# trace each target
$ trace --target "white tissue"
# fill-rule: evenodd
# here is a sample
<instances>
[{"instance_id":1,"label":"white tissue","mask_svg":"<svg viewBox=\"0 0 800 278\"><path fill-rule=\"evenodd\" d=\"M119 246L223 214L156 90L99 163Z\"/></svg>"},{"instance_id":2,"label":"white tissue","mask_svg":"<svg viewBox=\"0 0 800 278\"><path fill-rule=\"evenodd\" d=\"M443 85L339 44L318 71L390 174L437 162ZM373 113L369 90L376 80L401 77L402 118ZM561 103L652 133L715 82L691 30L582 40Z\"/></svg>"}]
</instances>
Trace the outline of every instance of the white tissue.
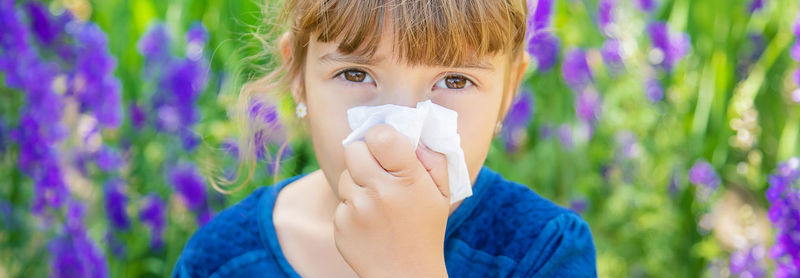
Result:
<instances>
[{"instance_id":1,"label":"white tissue","mask_svg":"<svg viewBox=\"0 0 800 278\"><path fill-rule=\"evenodd\" d=\"M460 143L460 137L457 131L457 112L446 108L427 100L417 104L416 108L388 104L379 106L362 106L350 108L347 112L349 124L352 131L341 143L345 146L355 141L363 140L366 133L372 126L379 124L386 124L394 128L409 139L416 150L420 141L431 150L444 154L447 160L450 194L450 203L452 204L472 195L472 188L463 150Z\"/></svg>"}]
</instances>

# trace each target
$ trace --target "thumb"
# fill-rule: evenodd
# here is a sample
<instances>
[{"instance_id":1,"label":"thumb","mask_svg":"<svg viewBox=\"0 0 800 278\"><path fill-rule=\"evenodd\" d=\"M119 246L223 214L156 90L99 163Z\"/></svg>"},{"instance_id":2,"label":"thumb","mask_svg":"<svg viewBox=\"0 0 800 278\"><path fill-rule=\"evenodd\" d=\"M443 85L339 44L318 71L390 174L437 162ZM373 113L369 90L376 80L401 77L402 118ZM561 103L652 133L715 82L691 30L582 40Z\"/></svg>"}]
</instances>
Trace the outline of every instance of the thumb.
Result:
<instances>
[{"instance_id":1,"label":"thumb","mask_svg":"<svg viewBox=\"0 0 800 278\"><path fill-rule=\"evenodd\" d=\"M447 160L445 155L431 150L421 142L416 150L416 154L418 159L426 170L436 185L443 196L449 199L450 198L449 183Z\"/></svg>"}]
</instances>

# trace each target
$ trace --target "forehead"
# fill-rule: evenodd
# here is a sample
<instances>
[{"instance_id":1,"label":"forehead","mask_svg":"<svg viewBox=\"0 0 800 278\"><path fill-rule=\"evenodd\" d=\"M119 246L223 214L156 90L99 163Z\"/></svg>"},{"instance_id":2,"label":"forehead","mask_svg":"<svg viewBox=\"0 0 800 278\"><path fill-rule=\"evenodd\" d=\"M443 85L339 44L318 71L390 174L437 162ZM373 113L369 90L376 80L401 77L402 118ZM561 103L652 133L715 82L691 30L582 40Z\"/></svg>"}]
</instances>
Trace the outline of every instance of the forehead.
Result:
<instances>
[{"instance_id":1,"label":"forehead","mask_svg":"<svg viewBox=\"0 0 800 278\"><path fill-rule=\"evenodd\" d=\"M312 36L309 42L309 54L311 59L323 64L341 63L367 65L395 64L400 64L411 66L444 67L461 68L470 68L488 71L494 71L504 60L507 55L497 53L480 55L476 54L467 56L457 61L439 61L435 60L421 61L412 61L405 57L399 53L399 43L391 32L385 28L383 34L373 51L363 50L358 49L348 53L342 52L341 41L335 41L323 42L317 39L317 36ZM447 52L447 49L442 49L441 52Z\"/></svg>"}]
</instances>

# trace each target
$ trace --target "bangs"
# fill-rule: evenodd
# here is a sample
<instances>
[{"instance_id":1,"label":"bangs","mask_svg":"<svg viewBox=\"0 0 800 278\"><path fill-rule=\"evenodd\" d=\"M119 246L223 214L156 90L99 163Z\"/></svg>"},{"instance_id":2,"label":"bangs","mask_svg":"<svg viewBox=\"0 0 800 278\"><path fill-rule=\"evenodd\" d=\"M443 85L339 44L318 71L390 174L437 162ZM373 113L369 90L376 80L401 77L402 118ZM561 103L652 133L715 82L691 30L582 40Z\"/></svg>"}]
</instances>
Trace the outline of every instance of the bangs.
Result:
<instances>
[{"instance_id":1,"label":"bangs","mask_svg":"<svg viewBox=\"0 0 800 278\"><path fill-rule=\"evenodd\" d=\"M296 14L287 14L295 20L292 25L306 42L312 32L318 35L317 40L324 43L339 41L338 51L346 55L353 54L372 58L381 39L381 35L385 24L391 24L394 37L394 45L398 58L412 65L422 64L429 65L456 66L473 63L475 58L500 53L519 53L524 43L527 11L525 1L471 0L440 0L420 1L398 0L394 1L336 0L327 1L311 0L294 0L284 7Z\"/></svg>"}]
</instances>

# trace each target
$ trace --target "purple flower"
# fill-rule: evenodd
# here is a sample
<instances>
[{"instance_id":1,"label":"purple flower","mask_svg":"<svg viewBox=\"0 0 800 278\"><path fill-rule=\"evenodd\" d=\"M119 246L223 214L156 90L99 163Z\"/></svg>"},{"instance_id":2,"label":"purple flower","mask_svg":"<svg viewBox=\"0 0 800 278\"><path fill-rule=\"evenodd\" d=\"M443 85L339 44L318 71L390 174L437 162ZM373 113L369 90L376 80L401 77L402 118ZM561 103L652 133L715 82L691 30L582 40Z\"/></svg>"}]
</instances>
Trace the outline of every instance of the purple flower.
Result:
<instances>
[{"instance_id":1,"label":"purple flower","mask_svg":"<svg viewBox=\"0 0 800 278\"><path fill-rule=\"evenodd\" d=\"M41 43L45 45L50 45L62 34L67 23L73 19L68 12L64 12L61 16L55 17L51 16L45 5L37 2L27 2L25 5L27 12L33 28L34 33Z\"/></svg>"},{"instance_id":2,"label":"purple flower","mask_svg":"<svg viewBox=\"0 0 800 278\"><path fill-rule=\"evenodd\" d=\"M637 157L639 155L640 149L636 136L633 132L629 131L620 131L615 134L615 139L617 147L616 153L618 159L625 160Z\"/></svg>"},{"instance_id":3,"label":"purple flower","mask_svg":"<svg viewBox=\"0 0 800 278\"><path fill-rule=\"evenodd\" d=\"M655 0L634 0L634 3L638 9L643 10L641 11L649 12L653 11L656 7L656 5Z\"/></svg>"},{"instance_id":4,"label":"purple flower","mask_svg":"<svg viewBox=\"0 0 800 278\"><path fill-rule=\"evenodd\" d=\"M279 157L277 150L275 153L275 157L272 159L270 159L266 166L267 170L270 175L276 175L276 166L278 171L280 169L280 165L287 161L294 155L294 151L291 145L287 144L284 148L282 152Z\"/></svg>"},{"instance_id":5,"label":"purple flower","mask_svg":"<svg viewBox=\"0 0 800 278\"><path fill-rule=\"evenodd\" d=\"M720 180L715 171L712 165L707 162L702 160L698 160L692 167L688 173L689 181L697 185L702 185L708 188L712 189L716 189L720 184Z\"/></svg>"},{"instance_id":6,"label":"purple flower","mask_svg":"<svg viewBox=\"0 0 800 278\"><path fill-rule=\"evenodd\" d=\"M792 93L791 98L795 103L800 104L800 89L795 89ZM0 148L1 151L3 149L1 148Z\"/></svg>"},{"instance_id":7,"label":"purple flower","mask_svg":"<svg viewBox=\"0 0 800 278\"><path fill-rule=\"evenodd\" d=\"M106 260L102 253L93 241L88 236L82 222L82 219L85 208L79 203L72 202L68 207L64 233L51 241L48 245L48 250L51 256L50 261L51 277L108 277L108 268Z\"/></svg>"},{"instance_id":8,"label":"purple flower","mask_svg":"<svg viewBox=\"0 0 800 278\"><path fill-rule=\"evenodd\" d=\"M598 7L598 22L600 29L602 33L608 33L608 28L613 22L615 4L614 0L599 0Z\"/></svg>"},{"instance_id":9,"label":"purple flower","mask_svg":"<svg viewBox=\"0 0 800 278\"><path fill-rule=\"evenodd\" d=\"M560 43L557 37L552 35L548 30L550 23L554 1L550 0L538 0L534 1L528 1L530 15L527 23L528 27L526 36L528 41L527 50L534 59L536 63L537 70L542 71L548 71L555 65L558 56Z\"/></svg>"},{"instance_id":10,"label":"purple flower","mask_svg":"<svg viewBox=\"0 0 800 278\"><path fill-rule=\"evenodd\" d=\"M145 57L147 61L161 61L168 58L170 54L171 41L171 37L165 25L163 24L157 24L150 26L138 43L137 46L138 51Z\"/></svg>"},{"instance_id":11,"label":"purple flower","mask_svg":"<svg viewBox=\"0 0 800 278\"><path fill-rule=\"evenodd\" d=\"M203 57L203 51L206 43L207 43L209 35L207 30L203 24L198 22L194 22L186 33L186 40L187 44L186 49L186 57L191 60L201 60Z\"/></svg>"},{"instance_id":12,"label":"purple flower","mask_svg":"<svg viewBox=\"0 0 800 278\"><path fill-rule=\"evenodd\" d=\"M116 60L109 52L106 35L97 25L89 23L74 23L67 31L74 36L76 43L75 50L76 56L74 82L80 85L74 93L77 97L81 105L81 110L85 112L89 111L93 113L100 124L110 128L115 128L120 125L122 116L121 107L120 82L113 74L116 67Z\"/></svg>"},{"instance_id":13,"label":"purple flower","mask_svg":"<svg viewBox=\"0 0 800 278\"><path fill-rule=\"evenodd\" d=\"M595 124L599 118L601 111L601 100L599 95L593 90L585 90L578 93L575 103L576 116L582 121L589 124Z\"/></svg>"},{"instance_id":14,"label":"purple flower","mask_svg":"<svg viewBox=\"0 0 800 278\"><path fill-rule=\"evenodd\" d=\"M196 211L202 208L206 205L206 186L204 177L200 173L198 169L193 164L183 163L176 166L170 171L170 182L182 199L188 208Z\"/></svg>"},{"instance_id":15,"label":"purple flower","mask_svg":"<svg viewBox=\"0 0 800 278\"><path fill-rule=\"evenodd\" d=\"M793 34L796 36L800 36L800 17L797 17L793 23Z\"/></svg>"},{"instance_id":16,"label":"purple flower","mask_svg":"<svg viewBox=\"0 0 800 278\"><path fill-rule=\"evenodd\" d=\"M114 228L120 230L124 230L128 229L130 225L128 216L126 212L126 209L128 198L125 193L124 184L122 180L118 179L113 179L105 183L104 188L105 210L109 219L109 220Z\"/></svg>"},{"instance_id":17,"label":"purple flower","mask_svg":"<svg viewBox=\"0 0 800 278\"><path fill-rule=\"evenodd\" d=\"M26 26L20 19L19 13L15 8L15 1L11 0L0 0L0 46L3 50L3 56L13 56L10 54L16 54L23 52L30 51L28 43L28 32Z\"/></svg>"},{"instance_id":18,"label":"purple flower","mask_svg":"<svg viewBox=\"0 0 800 278\"><path fill-rule=\"evenodd\" d=\"M200 141L190 128L199 120L199 114L196 103L200 95L206 88L208 81L208 63L203 57L204 46L208 38L208 34L202 24L197 23L192 25L186 36L187 43L186 58L172 57L169 52L170 44L169 34L163 24L154 25L139 42L139 50L145 56L146 66L143 75L155 82L159 88L152 98L152 108L156 115L155 122L156 128L176 135L182 142L185 150L192 150Z\"/></svg>"},{"instance_id":19,"label":"purple flower","mask_svg":"<svg viewBox=\"0 0 800 278\"><path fill-rule=\"evenodd\" d=\"M227 154L232 156L233 157L238 159L239 155L239 153L238 142L233 138L226 138L221 144L221 149Z\"/></svg>"},{"instance_id":20,"label":"purple flower","mask_svg":"<svg viewBox=\"0 0 800 278\"><path fill-rule=\"evenodd\" d=\"M620 54L620 48L619 41L611 39L604 41L601 50L601 55L605 64L611 67L618 67L624 63Z\"/></svg>"},{"instance_id":21,"label":"purple flower","mask_svg":"<svg viewBox=\"0 0 800 278\"><path fill-rule=\"evenodd\" d=\"M775 243L768 252L769 256L774 260L776 265L774 277L800 277L800 233L800 220L800 190L796 185L800 175L800 158L794 157L778 165L775 174L769 176L768 180L770 185L766 193L767 200L771 203L767 215L776 230L775 237Z\"/></svg>"},{"instance_id":22,"label":"purple flower","mask_svg":"<svg viewBox=\"0 0 800 278\"><path fill-rule=\"evenodd\" d=\"M125 243L116 236L111 231L107 231L104 237L104 243L114 256L119 257L124 257L126 251L126 247Z\"/></svg>"},{"instance_id":23,"label":"purple flower","mask_svg":"<svg viewBox=\"0 0 800 278\"><path fill-rule=\"evenodd\" d=\"M256 159L265 159L267 156L267 152L266 147L271 144L282 144L285 140L285 132L283 126L281 125L276 106L264 100L255 100L250 103L249 115L251 123L255 126L256 131L254 134L254 145L256 149Z\"/></svg>"},{"instance_id":24,"label":"purple flower","mask_svg":"<svg viewBox=\"0 0 800 278\"><path fill-rule=\"evenodd\" d=\"M147 120L147 116L143 109L134 103L132 103L129 107L130 119L133 125L137 130L140 129L144 126L145 121Z\"/></svg>"},{"instance_id":25,"label":"purple flower","mask_svg":"<svg viewBox=\"0 0 800 278\"><path fill-rule=\"evenodd\" d=\"M690 46L690 43L688 35L684 33L672 33L664 22L652 22L647 27L647 31L652 41L653 51L650 56L652 62L657 65L661 65L665 69L669 71L686 55Z\"/></svg>"},{"instance_id":26,"label":"purple flower","mask_svg":"<svg viewBox=\"0 0 800 278\"><path fill-rule=\"evenodd\" d=\"M150 194L144 198L142 207L141 208L139 214L140 221L151 229L151 248L156 249L160 249L163 245L163 234L166 223L166 205L162 199L158 195Z\"/></svg>"},{"instance_id":27,"label":"purple flower","mask_svg":"<svg viewBox=\"0 0 800 278\"><path fill-rule=\"evenodd\" d=\"M122 164L122 159L117 151L107 146L102 146L95 155L95 158L98 168L105 172L110 172L118 169Z\"/></svg>"},{"instance_id":28,"label":"purple flower","mask_svg":"<svg viewBox=\"0 0 800 278\"><path fill-rule=\"evenodd\" d=\"M664 91L662 87L660 82L656 79L652 78L647 78L645 82L644 87L646 95L651 102L658 102L662 100L664 96Z\"/></svg>"},{"instance_id":29,"label":"purple flower","mask_svg":"<svg viewBox=\"0 0 800 278\"><path fill-rule=\"evenodd\" d=\"M47 158L39 163L37 168L32 175L34 182L34 192L32 212L35 214L42 214L46 208L60 209L69 195L69 192L64 181L60 165L54 160L57 158Z\"/></svg>"},{"instance_id":30,"label":"purple flower","mask_svg":"<svg viewBox=\"0 0 800 278\"><path fill-rule=\"evenodd\" d=\"M796 61L800 61L800 41L798 41L791 47L790 51L790 55L792 59Z\"/></svg>"},{"instance_id":31,"label":"purple flower","mask_svg":"<svg viewBox=\"0 0 800 278\"><path fill-rule=\"evenodd\" d=\"M566 83L576 91L580 92L588 85L593 82L593 76L587 61L585 52L581 49L573 49L566 54L562 65L562 75Z\"/></svg>"},{"instance_id":32,"label":"purple flower","mask_svg":"<svg viewBox=\"0 0 800 278\"><path fill-rule=\"evenodd\" d=\"M528 19L527 23L529 32L538 32L550 25L550 20L552 13L554 1L552 0L532 0L528 2L529 14L531 15Z\"/></svg>"},{"instance_id":33,"label":"purple flower","mask_svg":"<svg viewBox=\"0 0 800 278\"><path fill-rule=\"evenodd\" d=\"M503 124L502 136L505 142L506 150L509 152L515 152L519 146L520 147L527 136L527 129L532 119L533 109L534 105L531 93L526 91L521 91L515 98L507 114Z\"/></svg>"},{"instance_id":34,"label":"purple flower","mask_svg":"<svg viewBox=\"0 0 800 278\"><path fill-rule=\"evenodd\" d=\"M729 266L730 273L739 277L750 277L754 278L765 277L766 271L763 260L766 251L763 245L757 245L750 248L739 250L731 254Z\"/></svg>"},{"instance_id":35,"label":"purple flower","mask_svg":"<svg viewBox=\"0 0 800 278\"><path fill-rule=\"evenodd\" d=\"M554 131L554 127L550 124L545 123L544 125L543 123L539 130L540 136L543 139L548 139L553 135Z\"/></svg>"},{"instance_id":36,"label":"purple flower","mask_svg":"<svg viewBox=\"0 0 800 278\"><path fill-rule=\"evenodd\" d=\"M527 48L528 53L533 57L536 63L536 69L540 71L547 71L556 65L556 63L559 53L559 49L560 43L558 38L546 32L539 33L530 38Z\"/></svg>"},{"instance_id":37,"label":"purple flower","mask_svg":"<svg viewBox=\"0 0 800 278\"><path fill-rule=\"evenodd\" d=\"M762 9L764 5L764 0L751 0L751 1L748 7L748 12L753 13Z\"/></svg>"},{"instance_id":38,"label":"purple flower","mask_svg":"<svg viewBox=\"0 0 800 278\"><path fill-rule=\"evenodd\" d=\"M4 118L0 115L0 154L4 153L5 151L6 143L7 145L6 139L8 132L8 128Z\"/></svg>"},{"instance_id":39,"label":"purple flower","mask_svg":"<svg viewBox=\"0 0 800 278\"><path fill-rule=\"evenodd\" d=\"M566 124L562 124L558 129L558 133L559 139L562 145L567 149L571 149L573 146L573 139L572 128Z\"/></svg>"},{"instance_id":40,"label":"purple flower","mask_svg":"<svg viewBox=\"0 0 800 278\"><path fill-rule=\"evenodd\" d=\"M589 201L584 198L574 198L570 201L569 208L578 214L582 214L587 210L588 206L588 202Z\"/></svg>"}]
</instances>

